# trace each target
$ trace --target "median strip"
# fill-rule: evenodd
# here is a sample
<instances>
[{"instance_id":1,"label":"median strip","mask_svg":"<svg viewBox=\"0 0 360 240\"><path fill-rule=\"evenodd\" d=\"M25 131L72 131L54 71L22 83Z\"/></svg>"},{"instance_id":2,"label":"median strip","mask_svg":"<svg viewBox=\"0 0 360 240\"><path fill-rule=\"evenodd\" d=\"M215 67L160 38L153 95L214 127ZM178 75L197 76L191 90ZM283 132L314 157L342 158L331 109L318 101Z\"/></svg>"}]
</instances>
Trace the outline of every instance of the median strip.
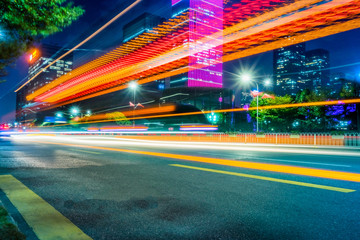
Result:
<instances>
[{"instance_id":1,"label":"median strip","mask_svg":"<svg viewBox=\"0 0 360 240\"><path fill-rule=\"evenodd\" d=\"M113 151L146 155L160 157L175 159L179 159L187 161L198 162L221 165L243 168L259 170L291 174L308 176L315 177L332 179L339 180L356 182L360 182L360 174L356 173L337 171L326 170L303 167L289 166L285 165L262 163L233 160L214 158L195 156L165 153L153 152L134 150L113 148L96 146L92 146L76 144L59 143L40 141L30 141L35 143L48 144L64 146L76 147L90 149L95 149Z\"/></svg>"},{"instance_id":2,"label":"median strip","mask_svg":"<svg viewBox=\"0 0 360 240\"><path fill-rule=\"evenodd\" d=\"M355 192L356 190L342 188L334 187L323 185L314 184L302 182L287 180L261 176L248 174L218 170L206 168L197 167L185 165L177 164L168 164L171 166L190 169L203 171L217 173L230 175L242 177L255 179L269 181L282 183L301 186L315 188L333 191L341 192L346 193Z\"/></svg>"},{"instance_id":3,"label":"median strip","mask_svg":"<svg viewBox=\"0 0 360 240\"><path fill-rule=\"evenodd\" d=\"M11 175L0 175L0 188L6 195L11 202L17 209L40 240L71 239L84 240L92 239L84 233L68 219L64 216L48 203L28 188L21 182Z\"/></svg>"}]
</instances>

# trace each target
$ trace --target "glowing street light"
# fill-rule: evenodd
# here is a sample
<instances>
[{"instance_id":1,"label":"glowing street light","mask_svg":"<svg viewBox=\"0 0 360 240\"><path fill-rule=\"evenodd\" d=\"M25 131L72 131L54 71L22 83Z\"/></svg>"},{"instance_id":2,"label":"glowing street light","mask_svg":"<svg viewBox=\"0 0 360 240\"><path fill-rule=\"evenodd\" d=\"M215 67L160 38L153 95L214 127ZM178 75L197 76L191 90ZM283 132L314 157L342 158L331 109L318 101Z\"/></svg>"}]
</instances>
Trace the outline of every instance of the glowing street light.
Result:
<instances>
[{"instance_id":1,"label":"glowing street light","mask_svg":"<svg viewBox=\"0 0 360 240\"><path fill-rule=\"evenodd\" d=\"M80 113L80 112L79 108L75 107L74 107L70 110L71 114L76 115Z\"/></svg>"},{"instance_id":2,"label":"glowing street light","mask_svg":"<svg viewBox=\"0 0 360 240\"><path fill-rule=\"evenodd\" d=\"M271 79L267 78L266 80L265 78L264 85L266 86L270 86L271 84Z\"/></svg>"},{"instance_id":3,"label":"glowing street light","mask_svg":"<svg viewBox=\"0 0 360 240\"><path fill-rule=\"evenodd\" d=\"M241 81L245 82L249 82L253 79L252 78L250 74L245 73L243 74L242 74L240 78L241 78Z\"/></svg>"},{"instance_id":4,"label":"glowing street light","mask_svg":"<svg viewBox=\"0 0 360 240\"><path fill-rule=\"evenodd\" d=\"M63 115L61 112L57 112L59 113L56 113L56 117L60 118L64 116Z\"/></svg>"},{"instance_id":5,"label":"glowing street light","mask_svg":"<svg viewBox=\"0 0 360 240\"><path fill-rule=\"evenodd\" d=\"M245 73L240 76L241 81L246 82L254 82L256 84L257 90L256 89L257 93L256 97L257 99L257 107L256 124L256 132L260 131L259 130L259 121L258 123L259 115L259 86L257 82L258 81L253 80L253 78L250 74L246 73ZM266 86L267 86L271 85L271 81L268 77L267 79L265 79L263 84Z\"/></svg>"},{"instance_id":6,"label":"glowing street light","mask_svg":"<svg viewBox=\"0 0 360 240\"><path fill-rule=\"evenodd\" d=\"M256 131L257 133L259 129L258 126L258 121L259 115L258 117L259 113L258 104L259 88L258 83L256 81L252 81L252 79L251 75L245 73L241 75L241 80L244 82L254 82L256 84L257 88L257 97L256 95L257 101L257 107L256 124Z\"/></svg>"},{"instance_id":7,"label":"glowing street light","mask_svg":"<svg viewBox=\"0 0 360 240\"><path fill-rule=\"evenodd\" d=\"M129 83L129 87L134 90L136 90L138 86L138 83L136 81L132 81Z\"/></svg>"}]
</instances>

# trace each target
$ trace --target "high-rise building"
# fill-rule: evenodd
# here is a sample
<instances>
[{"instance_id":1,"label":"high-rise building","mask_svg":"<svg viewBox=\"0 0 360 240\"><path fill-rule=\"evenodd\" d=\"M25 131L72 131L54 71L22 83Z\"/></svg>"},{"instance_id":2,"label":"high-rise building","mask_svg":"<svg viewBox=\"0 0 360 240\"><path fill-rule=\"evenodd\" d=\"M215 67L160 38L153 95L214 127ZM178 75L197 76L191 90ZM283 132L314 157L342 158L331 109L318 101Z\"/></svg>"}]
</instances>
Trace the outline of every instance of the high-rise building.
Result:
<instances>
[{"instance_id":1,"label":"high-rise building","mask_svg":"<svg viewBox=\"0 0 360 240\"><path fill-rule=\"evenodd\" d=\"M158 16L148 13L144 12L146 13L144 13L125 25L124 24L123 31L123 42L127 42L145 32L147 32L151 30L165 20L165 19L162 18Z\"/></svg>"},{"instance_id":2,"label":"high-rise building","mask_svg":"<svg viewBox=\"0 0 360 240\"><path fill-rule=\"evenodd\" d=\"M304 80L305 88L312 90L318 93L323 89L330 88L330 71L329 67L330 63L329 51L322 49L314 49L316 50L306 51L305 76Z\"/></svg>"},{"instance_id":3,"label":"high-rise building","mask_svg":"<svg viewBox=\"0 0 360 240\"><path fill-rule=\"evenodd\" d=\"M189 72L171 78L170 86L204 87L219 88L223 87L222 80L222 56L223 26L223 0L172 0L172 7L173 17L187 11L189 15L189 25L186 31L187 37L183 44L188 46L189 52L188 62Z\"/></svg>"},{"instance_id":4,"label":"high-rise building","mask_svg":"<svg viewBox=\"0 0 360 240\"><path fill-rule=\"evenodd\" d=\"M298 44L281 48L274 50L273 60L274 68L273 73L275 81L275 93L279 95L286 95L284 94L292 95L296 95L298 91L305 88L304 74L305 54L305 43Z\"/></svg>"},{"instance_id":5,"label":"high-rise building","mask_svg":"<svg viewBox=\"0 0 360 240\"><path fill-rule=\"evenodd\" d=\"M330 76L329 82L330 88L330 94L334 96L338 96L341 91L343 87L346 82L345 78L345 74L341 72L336 72L338 73L332 73Z\"/></svg>"},{"instance_id":6,"label":"high-rise building","mask_svg":"<svg viewBox=\"0 0 360 240\"><path fill-rule=\"evenodd\" d=\"M40 71L42 72L37 76L25 86L17 92L16 101L16 121L20 123L30 122L35 121L37 117L35 112L30 109L24 110L24 109L33 103L27 101L26 96L32 93L43 86L49 83L53 80L71 71L73 67L73 59L72 54L68 55L61 60L59 60L47 69L42 69L46 66L54 61L58 57L64 53L65 51L56 46L48 45L45 44L37 49L33 50L29 56L29 60L28 79L32 78Z\"/></svg>"}]
</instances>

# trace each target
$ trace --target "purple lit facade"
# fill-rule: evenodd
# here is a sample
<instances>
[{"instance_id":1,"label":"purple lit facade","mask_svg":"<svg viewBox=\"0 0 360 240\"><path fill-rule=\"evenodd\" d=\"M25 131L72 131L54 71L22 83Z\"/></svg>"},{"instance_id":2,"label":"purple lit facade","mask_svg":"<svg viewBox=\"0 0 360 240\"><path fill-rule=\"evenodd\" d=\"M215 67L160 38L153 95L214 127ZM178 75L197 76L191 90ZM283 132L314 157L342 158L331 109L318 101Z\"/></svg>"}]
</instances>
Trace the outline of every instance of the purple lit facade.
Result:
<instances>
[{"instance_id":1,"label":"purple lit facade","mask_svg":"<svg viewBox=\"0 0 360 240\"><path fill-rule=\"evenodd\" d=\"M223 51L222 47L223 37L223 0L209 0L205 1L201 0L172 0L172 5L183 5L189 13L189 36L187 44L189 44L189 68L187 86L190 87L205 87L222 88L223 84L223 66L222 59Z\"/></svg>"}]
</instances>

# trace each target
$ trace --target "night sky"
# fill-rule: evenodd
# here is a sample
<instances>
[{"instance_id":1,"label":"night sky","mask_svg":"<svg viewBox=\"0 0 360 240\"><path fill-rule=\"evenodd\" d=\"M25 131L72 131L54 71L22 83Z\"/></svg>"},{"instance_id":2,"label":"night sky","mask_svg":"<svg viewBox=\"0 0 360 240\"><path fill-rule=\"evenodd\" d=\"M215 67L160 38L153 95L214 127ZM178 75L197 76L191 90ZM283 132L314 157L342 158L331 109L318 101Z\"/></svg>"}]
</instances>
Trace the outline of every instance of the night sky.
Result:
<instances>
[{"instance_id":1,"label":"night sky","mask_svg":"<svg viewBox=\"0 0 360 240\"><path fill-rule=\"evenodd\" d=\"M81 5L86 11L84 15L76 22L62 32L51 36L43 40L42 43L52 44L71 48L89 35L131 3L131 0L75 0L75 5ZM80 50L74 53L74 59L77 65L82 64L90 60L119 45L122 34L121 30L124 25L139 15L143 12L149 12L169 19L171 13L170 9L171 5L171 0L144 0L137 7L118 20L92 40L82 46ZM306 50L310 50L318 48L322 48L330 51L330 61L331 73L341 72L346 74L346 78L350 80L360 81L360 29L358 29L311 41L306 43ZM0 123L13 121L15 113L15 90L21 81L26 79L28 66L25 56L21 56L13 66L7 68L9 74L6 78L7 82L0 84ZM225 87L238 88L237 80L232 73L240 73L242 69L252 69L256 77L260 78L272 75L272 52L265 53L229 62L224 64L224 83Z\"/></svg>"}]
</instances>

